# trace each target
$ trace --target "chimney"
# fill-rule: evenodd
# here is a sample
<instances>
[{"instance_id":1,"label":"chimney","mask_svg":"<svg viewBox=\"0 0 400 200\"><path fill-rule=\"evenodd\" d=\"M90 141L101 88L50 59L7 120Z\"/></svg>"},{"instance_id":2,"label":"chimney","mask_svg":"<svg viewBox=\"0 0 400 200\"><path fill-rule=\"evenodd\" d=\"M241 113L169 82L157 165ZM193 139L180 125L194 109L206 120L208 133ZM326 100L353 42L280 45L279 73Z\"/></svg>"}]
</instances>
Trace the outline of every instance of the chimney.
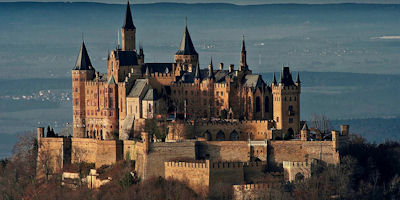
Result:
<instances>
[{"instance_id":1,"label":"chimney","mask_svg":"<svg viewBox=\"0 0 400 200\"><path fill-rule=\"evenodd\" d=\"M234 68L234 66L235 65L231 64L229 66L229 72L233 72Z\"/></svg>"},{"instance_id":2,"label":"chimney","mask_svg":"<svg viewBox=\"0 0 400 200\"><path fill-rule=\"evenodd\" d=\"M223 70L224 64L223 63L219 63L219 70Z\"/></svg>"}]
</instances>

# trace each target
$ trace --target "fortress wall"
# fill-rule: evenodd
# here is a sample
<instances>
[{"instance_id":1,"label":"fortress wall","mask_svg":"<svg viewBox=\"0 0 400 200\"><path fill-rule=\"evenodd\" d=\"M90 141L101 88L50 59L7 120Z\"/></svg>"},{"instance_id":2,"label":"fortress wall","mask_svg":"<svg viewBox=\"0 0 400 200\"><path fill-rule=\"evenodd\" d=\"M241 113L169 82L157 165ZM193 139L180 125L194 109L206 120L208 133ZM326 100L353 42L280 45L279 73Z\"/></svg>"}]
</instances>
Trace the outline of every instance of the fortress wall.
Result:
<instances>
[{"instance_id":1,"label":"fortress wall","mask_svg":"<svg viewBox=\"0 0 400 200\"><path fill-rule=\"evenodd\" d=\"M165 170L165 178L167 179L169 178L178 180L187 183L190 188L194 190L197 194L206 196L205 195L208 193L210 184L210 163L208 159L207 161L203 162L164 162Z\"/></svg>"},{"instance_id":2,"label":"fortress wall","mask_svg":"<svg viewBox=\"0 0 400 200\"><path fill-rule=\"evenodd\" d=\"M330 164L336 164L339 160L339 155L337 151L333 148L332 141L270 141L268 147L268 166L281 166L283 161L292 161L303 162L307 160L310 161L313 159L317 159Z\"/></svg>"},{"instance_id":3,"label":"fortress wall","mask_svg":"<svg viewBox=\"0 0 400 200\"><path fill-rule=\"evenodd\" d=\"M198 158L203 159L208 159L220 161L235 161L246 162L250 160L249 153L249 147L247 141L203 141L201 142L197 142L197 152Z\"/></svg>"},{"instance_id":4,"label":"fortress wall","mask_svg":"<svg viewBox=\"0 0 400 200\"><path fill-rule=\"evenodd\" d=\"M244 168L244 179L246 183L252 182L256 182L259 179L264 176L264 172L267 166L267 162L263 161L265 162L253 162L245 163Z\"/></svg>"},{"instance_id":5,"label":"fortress wall","mask_svg":"<svg viewBox=\"0 0 400 200\"><path fill-rule=\"evenodd\" d=\"M279 185L277 184L267 184L263 183L261 184L249 184L233 185L233 199L237 200L248 199L268 199L270 198L268 190L269 191L273 190L279 187Z\"/></svg>"},{"instance_id":6,"label":"fortress wall","mask_svg":"<svg viewBox=\"0 0 400 200\"><path fill-rule=\"evenodd\" d=\"M164 166L165 168L164 162L178 160L195 160L196 158L195 142L181 142L177 143L150 143L149 150L148 154L141 153L138 157L137 163L143 162L145 167L141 166L137 167L143 171L139 174L144 175L143 179L154 177L165 177L165 171ZM138 153L141 151L137 151Z\"/></svg>"},{"instance_id":7,"label":"fortress wall","mask_svg":"<svg viewBox=\"0 0 400 200\"><path fill-rule=\"evenodd\" d=\"M71 147L72 145L71 158L71 162L74 163L83 162L92 163L96 163L96 162L97 140L96 140L92 138L72 138L71 140L72 142Z\"/></svg>"},{"instance_id":8,"label":"fortress wall","mask_svg":"<svg viewBox=\"0 0 400 200\"><path fill-rule=\"evenodd\" d=\"M71 142L69 138L48 138L44 137L39 139L38 160L38 166L42 166L46 164L50 167L50 171L52 172L56 172L61 170L65 164L67 164L70 160L70 150ZM38 176L44 175L42 170L38 171ZM42 167L38 167L38 169L45 169Z\"/></svg>"},{"instance_id":9,"label":"fortress wall","mask_svg":"<svg viewBox=\"0 0 400 200\"><path fill-rule=\"evenodd\" d=\"M128 158L128 154L131 160L136 160L136 144L137 142L133 140L124 140L122 141L123 143L123 158L126 159Z\"/></svg>"},{"instance_id":10,"label":"fortress wall","mask_svg":"<svg viewBox=\"0 0 400 200\"><path fill-rule=\"evenodd\" d=\"M250 134L253 141L254 140L263 140L267 138L271 138L269 129L273 125L270 121L266 120L250 120L252 121L230 122L221 122L197 123L194 129L194 124L178 123L170 126L169 138L170 140L177 139L177 135L180 135L186 139L191 138L195 136L203 136L206 131L210 132L212 136L212 141L215 141L216 139L217 132L222 131L225 135L225 140L230 140L230 134L235 130L239 135L239 140L248 140ZM185 128L180 127L177 130L178 124ZM180 130L180 134L178 133Z\"/></svg>"},{"instance_id":11,"label":"fortress wall","mask_svg":"<svg viewBox=\"0 0 400 200\"><path fill-rule=\"evenodd\" d=\"M98 140L97 143L96 160L95 164L96 168L100 167L103 165L110 165L118 161L119 160L123 159L123 145L122 141L118 140Z\"/></svg>"},{"instance_id":12,"label":"fortress wall","mask_svg":"<svg viewBox=\"0 0 400 200\"><path fill-rule=\"evenodd\" d=\"M233 183L234 184L239 184L243 182L244 180L244 168L243 170L244 164L241 162L223 162L219 163L214 163L210 164L210 192L211 194L219 192L227 193L231 188Z\"/></svg>"}]
</instances>

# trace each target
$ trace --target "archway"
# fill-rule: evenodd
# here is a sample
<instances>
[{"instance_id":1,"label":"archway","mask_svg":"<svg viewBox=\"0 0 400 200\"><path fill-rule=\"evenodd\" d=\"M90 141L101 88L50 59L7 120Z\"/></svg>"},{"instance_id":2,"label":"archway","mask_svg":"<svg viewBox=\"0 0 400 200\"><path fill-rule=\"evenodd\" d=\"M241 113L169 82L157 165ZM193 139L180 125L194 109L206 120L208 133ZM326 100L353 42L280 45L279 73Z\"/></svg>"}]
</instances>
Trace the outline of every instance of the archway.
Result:
<instances>
[{"instance_id":1,"label":"archway","mask_svg":"<svg viewBox=\"0 0 400 200\"><path fill-rule=\"evenodd\" d=\"M216 137L216 141L224 141L225 140L225 136L224 132L220 130L219 132L218 130Z\"/></svg>"},{"instance_id":2,"label":"archway","mask_svg":"<svg viewBox=\"0 0 400 200\"><path fill-rule=\"evenodd\" d=\"M235 130L231 132L230 136L230 140L233 141L238 141L239 139L239 135Z\"/></svg>"},{"instance_id":3,"label":"archway","mask_svg":"<svg viewBox=\"0 0 400 200\"><path fill-rule=\"evenodd\" d=\"M294 132L292 128L290 128L287 130L287 134L285 138L288 139L292 139L294 135Z\"/></svg>"},{"instance_id":4,"label":"archway","mask_svg":"<svg viewBox=\"0 0 400 200\"><path fill-rule=\"evenodd\" d=\"M303 181L305 177L304 176L302 173L298 172L295 176L295 181L298 182Z\"/></svg>"}]
</instances>

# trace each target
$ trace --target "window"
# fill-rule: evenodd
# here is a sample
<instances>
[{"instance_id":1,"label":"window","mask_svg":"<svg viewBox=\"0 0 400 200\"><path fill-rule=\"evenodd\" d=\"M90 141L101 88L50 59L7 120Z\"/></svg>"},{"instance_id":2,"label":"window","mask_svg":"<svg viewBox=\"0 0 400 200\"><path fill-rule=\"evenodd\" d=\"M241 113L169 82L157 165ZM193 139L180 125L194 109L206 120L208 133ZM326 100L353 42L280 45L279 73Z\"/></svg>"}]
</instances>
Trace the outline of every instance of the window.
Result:
<instances>
[{"instance_id":1,"label":"window","mask_svg":"<svg viewBox=\"0 0 400 200\"><path fill-rule=\"evenodd\" d=\"M221 92L221 96L223 96L223 92Z\"/></svg>"},{"instance_id":2,"label":"window","mask_svg":"<svg viewBox=\"0 0 400 200\"><path fill-rule=\"evenodd\" d=\"M149 111L151 114L152 110L151 112L152 108L152 107L150 103L149 104Z\"/></svg>"},{"instance_id":3,"label":"window","mask_svg":"<svg viewBox=\"0 0 400 200\"><path fill-rule=\"evenodd\" d=\"M278 118L277 116L276 121L279 122L279 117Z\"/></svg>"},{"instance_id":4,"label":"window","mask_svg":"<svg viewBox=\"0 0 400 200\"><path fill-rule=\"evenodd\" d=\"M188 95L188 91L185 91L185 95Z\"/></svg>"},{"instance_id":5,"label":"window","mask_svg":"<svg viewBox=\"0 0 400 200\"><path fill-rule=\"evenodd\" d=\"M78 88L75 88L75 92L78 92Z\"/></svg>"},{"instance_id":6,"label":"window","mask_svg":"<svg viewBox=\"0 0 400 200\"><path fill-rule=\"evenodd\" d=\"M264 110L265 112L269 112L269 99L267 95L265 98L264 105L265 103L264 107L265 105Z\"/></svg>"},{"instance_id":7,"label":"window","mask_svg":"<svg viewBox=\"0 0 400 200\"><path fill-rule=\"evenodd\" d=\"M219 94L218 90L216 93L217 97Z\"/></svg>"},{"instance_id":8,"label":"window","mask_svg":"<svg viewBox=\"0 0 400 200\"><path fill-rule=\"evenodd\" d=\"M260 112L261 110L261 106L260 97L257 96L256 99L256 112Z\"/></svg>"},{"instance_id":9,"label":"window","mask_svg":"<svg viewBox=\"0 0 400 200\"><path fill-rule=\"evenodd\" d=\"M293 123L293 118L289 118L289 123Z\"/></svg>"},{"instance_id":10,"label":"window","mask_svg":"<svg viewBox=\"0 0 400 200\"><path fill-rule=\"evenodd\" d=\"M290 104L288 108L289 116L294 116L295 114L294 109L293 111L293 106L291 105Z\"/></svg>"}]
</instances>

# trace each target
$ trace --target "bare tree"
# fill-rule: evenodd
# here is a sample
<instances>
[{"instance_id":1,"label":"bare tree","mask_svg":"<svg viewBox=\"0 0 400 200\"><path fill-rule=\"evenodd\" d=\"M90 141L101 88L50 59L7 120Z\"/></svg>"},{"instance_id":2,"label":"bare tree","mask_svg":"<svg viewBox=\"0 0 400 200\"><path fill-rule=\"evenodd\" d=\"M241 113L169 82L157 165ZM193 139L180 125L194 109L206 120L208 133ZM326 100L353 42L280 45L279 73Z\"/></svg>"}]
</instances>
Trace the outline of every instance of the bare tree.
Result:
<instances>
[{"instance_id":1,"label":"bare tree","mask_svg":"<svg viewBox=\"0 0 400 200\"><path fill-rule=\"evenodd\" d=\"M330 131L330 122L328 118L324 115L323 114L319 115L318 115L314 113L311 117L311 127L320 131L320 133L324 135L329 133Z\"/></svg>"}]
</instances>

